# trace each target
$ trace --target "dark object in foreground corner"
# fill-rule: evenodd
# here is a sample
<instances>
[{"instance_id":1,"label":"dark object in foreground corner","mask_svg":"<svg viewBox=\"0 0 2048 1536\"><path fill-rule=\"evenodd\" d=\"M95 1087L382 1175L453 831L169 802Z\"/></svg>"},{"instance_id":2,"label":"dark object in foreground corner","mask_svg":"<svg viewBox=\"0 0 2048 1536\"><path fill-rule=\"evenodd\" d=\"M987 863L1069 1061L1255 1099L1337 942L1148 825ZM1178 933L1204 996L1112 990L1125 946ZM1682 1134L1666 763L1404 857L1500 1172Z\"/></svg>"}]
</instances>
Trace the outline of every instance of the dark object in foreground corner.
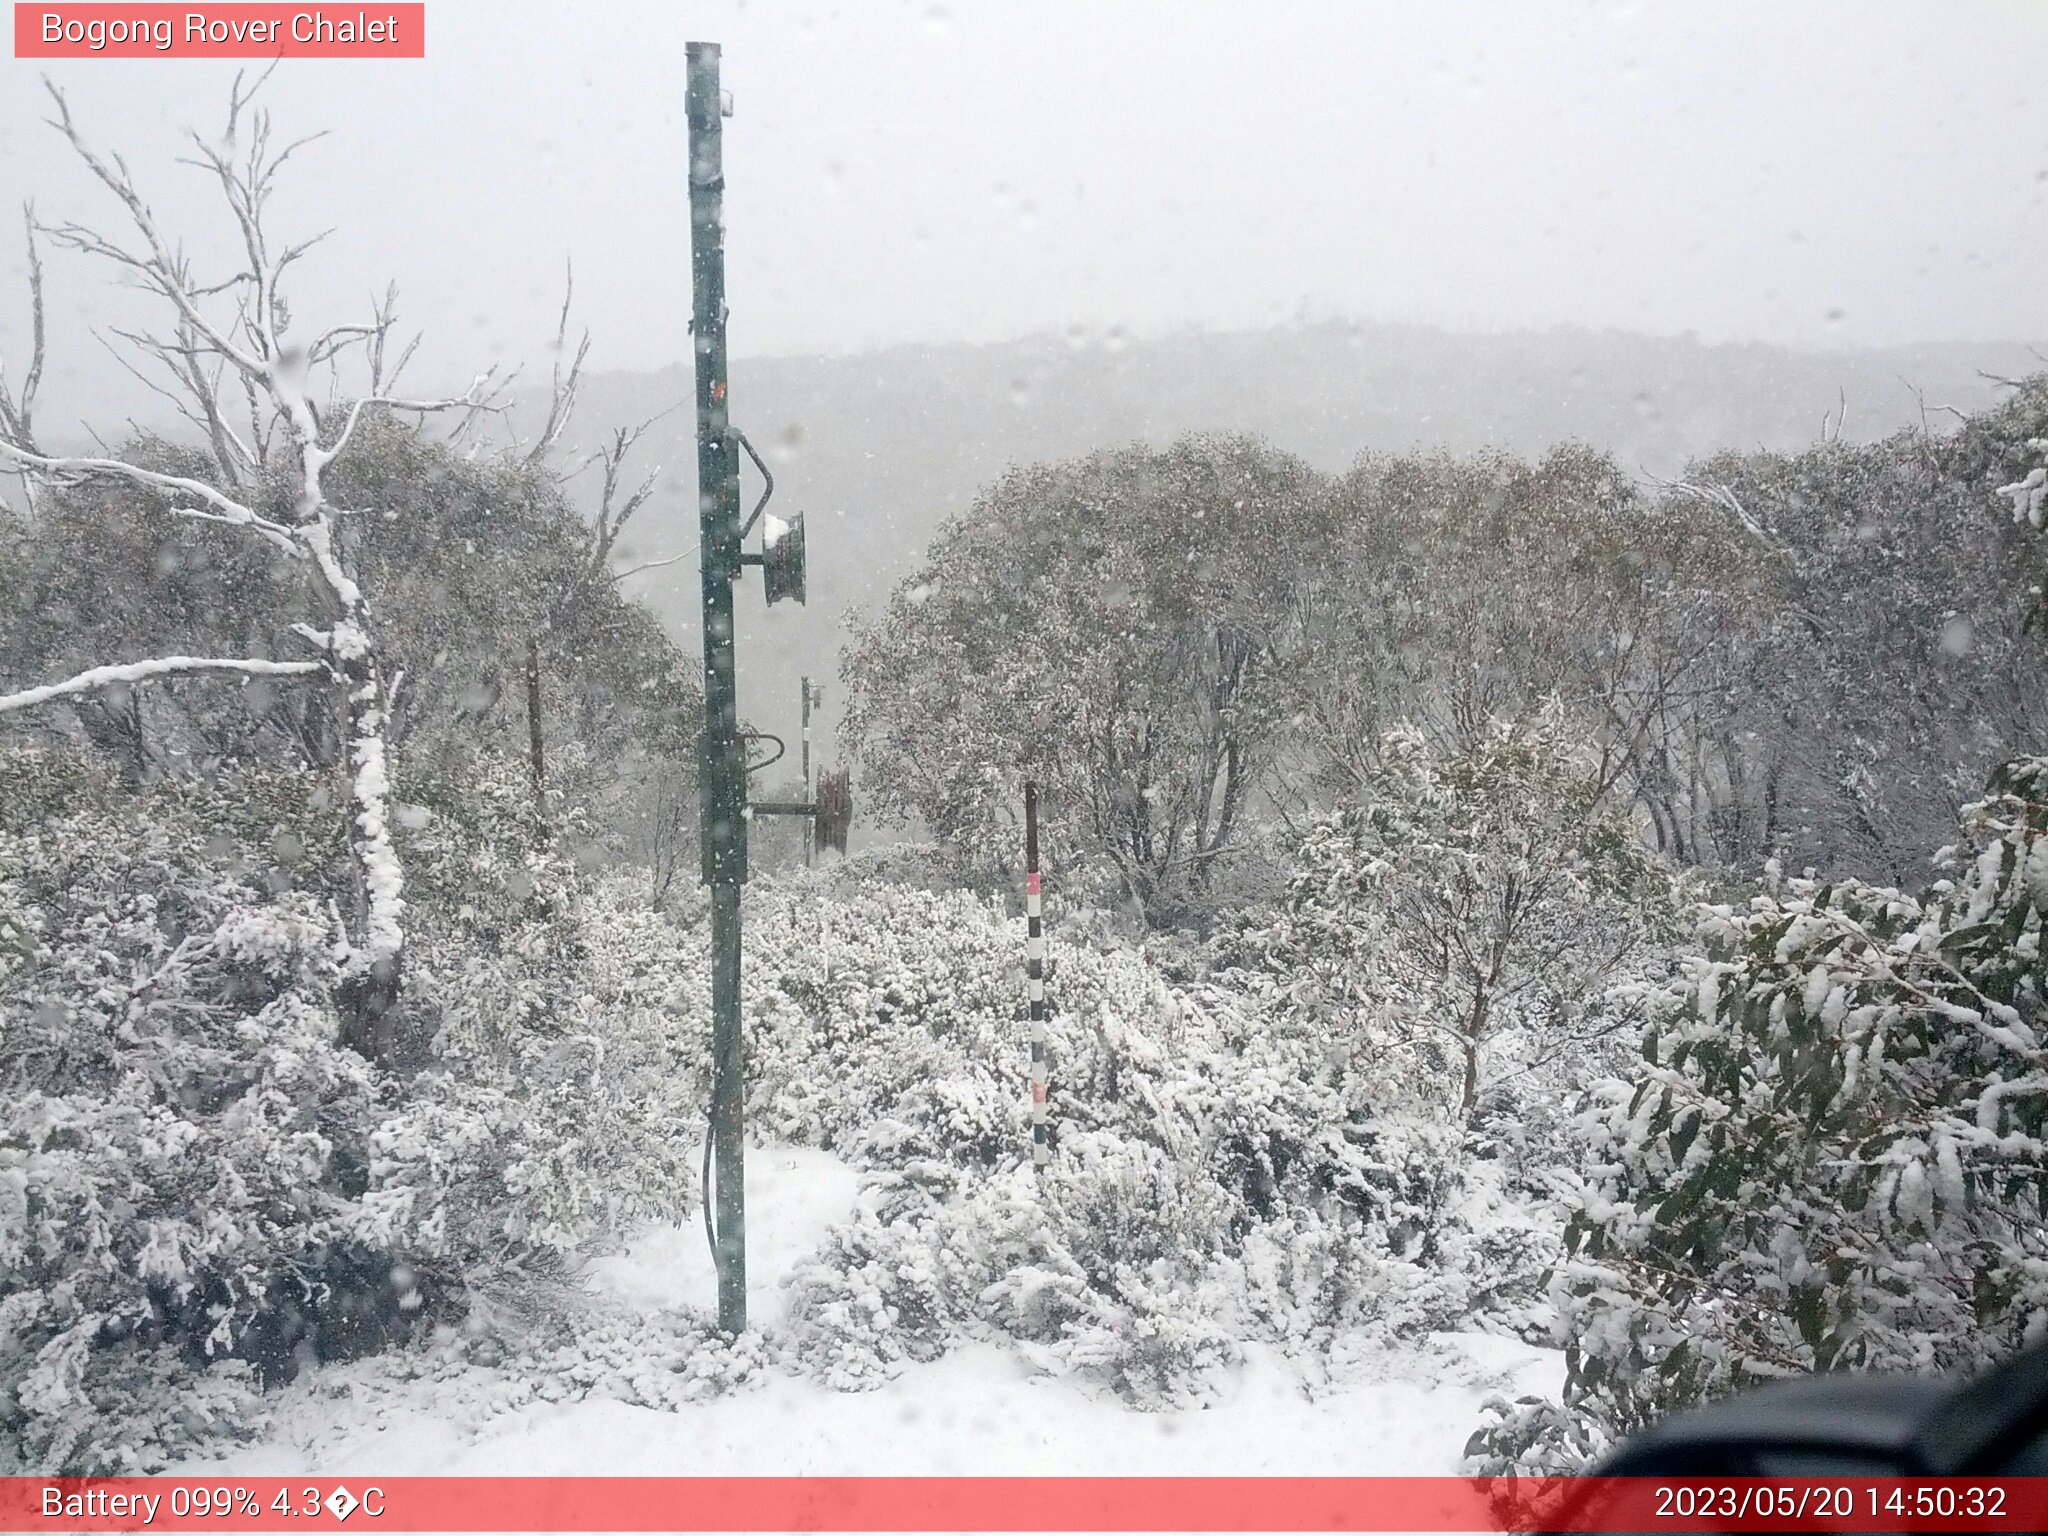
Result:
<instances>
[{"instance_id":1,"label":"dark object in foreground corner","mask_svg":"<svg viewBox=\"0 0 2048 1536\"><path fill-rule=\"evenodd\" d=\"M1901 1374L1837 1372L1766 1386L1717 1404L1675 1415L1623 1443L1595 1469L1583 1495L1563 1494L1563 1505L1544 1517L1567 1529L1599 1529L1600 1478L1683 1479L1925 1479L2033 1477L2048 1474L2048 1344L2034 1346L1973 1381ZM1728 1528L1759 1529L1754 1520L1738 1520Z\"/></svg>"},{"instance_id":2,"label":"dark object in foreground corner","mask_svg":"<svg viewBox=\"0 0 2048 1536\"><path fill-rule=\"evenodd\" d=\"M1695 1477L1857 1476L1951 1477L2048 1475L2048 1345L2035 1345L1973 1381L1894 1374L1837 1372L1765 1387L1717 1404L1676 1415L1624 1443L1596 1469L1601 1475Z\"/></svg>"}]
</instances>

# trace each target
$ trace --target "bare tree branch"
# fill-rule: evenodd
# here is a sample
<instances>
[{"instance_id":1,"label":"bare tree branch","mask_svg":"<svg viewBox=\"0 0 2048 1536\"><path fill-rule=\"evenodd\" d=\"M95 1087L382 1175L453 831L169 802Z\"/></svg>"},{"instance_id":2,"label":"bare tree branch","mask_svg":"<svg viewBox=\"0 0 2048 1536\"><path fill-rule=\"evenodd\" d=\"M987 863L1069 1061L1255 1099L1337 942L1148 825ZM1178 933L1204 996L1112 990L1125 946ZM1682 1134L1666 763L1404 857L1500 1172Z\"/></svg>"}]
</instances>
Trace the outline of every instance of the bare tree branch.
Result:
<instances>
[{"instance_id":1,"label":"bare tree branch","mask_svg":"<svg viewBox=\"0 0 2048 1536\"><path fill-rule=\"evenodd\" d=\"M42 375L46 353L45 308L42 265L36 238L37 229L32 202L23 209L28 264L31 322L30 360L18 397L11 394L7 383L4 358L0 358L0 435L34 452L35 445L32 422L34 405ZM25 471L21 474L24 495L31 516L36 512L36 489L33 477Z\"/></svg>"},{"instance_id":2,"label":"bare tree branch","mask_svg":"<svg viewBox=\"0 0 2048 1536\"><path fill-rule=\"evenodd\" d=\"M48 231L55 240L86 253L100 256L132 269L153 289L171 302L199 336L235 366L258 378L265 374L267 360L254 357L211 322L198 306L185 262L168 248L118 153L104 160L83 141L63 94L47 77L43 83L58 109L50 124L61 132L84 164L122 203L148 247L148 256L139 256L108 241L82 226L67 224Z\"/></svg>"},{"instance_id":3,"label":"bare tree branch","mask_svg":"<svg viewBox=\"0 0 2048 1536\"><path fill-rule=\"evenodd\" d=\"M630 577L644 572L669 566L689 558L697 553L697 546L693 546L680 554L662 559L642 563L613 573L610 579L614 582L622 581Z\"/></svg>"},{"instance_id":4,"label":"bare tree branch","mask_svg":"<svg viewBox=\"0 0 2048 1536\"><path fill-rule=\"evenodd\" d=\"M326 671L322 661L282 662L256 658L236 659L172 656L132 663L108 665L90 669L62 682L39 686L0 696L0 715L58 699L121 684L132 684L159 677L202 672L229 672L250 675L301 675Z\"/></svg>"},{"instance_id":5,"label":"bare tree branch","mask_svg":"<svg viewBox=\"0 0 2048 1536\"><path fill-rule=\"evenodd\" d=\"M551 451L571 418L580 386L581 372L591 344L590 334L586 327L565 374L561 363L567 347L567 333L573 298L573 264L566 268L564 297L553 347L554 357L549 411L539 437L526 456L528 463L540 464Z\"/></svg>"},{"instance_id":6,"label":"bare tree branch","mask_svg":"<svg viewBox=\"0 0 2048 1536\"><path fill-rule=\"evenodd\" d=\"M1748 513L1732 489L1724 485L1704 485L1678 480L1667 480L1650 473L1646 469L1642 472L1652 482L1663 488L1719 507L1729 512L1744 531L1762 547L1773 554L1783 557L1788 553L1771 534Z\"/></svg>"},{"instance_id":7,"label":"bare tree branch","mask_svg":"<svg viewBox=\"0 0 2048 1536\"><path fill-rule=\"evenodd\" d=\"M494 368L478 376L463 395L438 399L412 400L386 396L368 396L353 402L341 430L330 445L321 451L329 461L339 455L351 439L364 409L379 407L401 412L427 414L464 410L473 414L478 411L503 409L494 401L497 391L493 388Z\"/></svg>"},{"instance_id":8,"label":"bare tree branch","mask_svg":"<svg viewBox=\"0 0 2048 1536\"><path fill-rule=\"evenodd\" d=\"M679 401L630 428L615 429L611 443L597 450L578 470L594 462L602 465L603 477L593 535L589 571L592 578L605 571L619 537L627 523L650 497L662 468L657 464L620 503L617 499L624 462L642 437L655 425L681 407Z\"/></svg>"},{"instance_id":9,"label":"bare tree branch","mask_svg":"<svg viewBox=\"0 0 2048 1536\"><path fill-rule=\"evenodd\" d=\"M0 454L24 468L58 481L93 478L116 479L153 489L196 497L212 510L174 506L173 515L246 527L291 557L303 558L306 553L292 529L264 517L203 481L156 472L113 458L51 457L28 453L0 439Z\"/></svg>"}]
</instances>

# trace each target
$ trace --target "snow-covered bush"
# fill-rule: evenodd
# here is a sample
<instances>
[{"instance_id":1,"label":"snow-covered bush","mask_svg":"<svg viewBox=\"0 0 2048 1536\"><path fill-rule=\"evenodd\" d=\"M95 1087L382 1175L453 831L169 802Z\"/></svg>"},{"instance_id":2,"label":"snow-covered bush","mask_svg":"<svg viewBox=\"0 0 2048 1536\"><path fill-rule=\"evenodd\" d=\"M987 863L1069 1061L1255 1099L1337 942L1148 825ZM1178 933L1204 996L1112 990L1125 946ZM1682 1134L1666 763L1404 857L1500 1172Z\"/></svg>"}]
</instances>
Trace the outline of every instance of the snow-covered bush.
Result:
<instances>
[{"instance_id":1,"label":"snow-covered bush","mask_svg":"<svg viewBox=\"0 0 2048 1536\"><path fill-rule=\"evenodd\" d=\"M581 873L572 855L581 829L573 815L559 815L548 839L537 837L522 765L505 753L477 752L458 789L425 784L409 847L417 899L427 906L414 940L416 993L433 1023L432 1058L406 1106L378 1130L378 1182L366 1201L374 1218L437 1266L452 1266L465 1290L557 1274L560 1256L655 1220L680 1220L690 1207L696 1182L688 1154L703 1100L690 1071L701 1059L677 1025L706 1015L700 972L670 920L651 909L631 876Z\"/></svg>"},{"instance_id":2,"label":"snow-covered bush","mask_svg":"<svg viewBox=\"0 0 2048 1536\"><path fill-rule=\"evenodd\" d=\"M1325 1014L1339 1040L1364 1039L1403 1073L1416 1102L1444 1101L1463 1124L1473 1124L1486 1094L1518 1081L1541 1096L1582 1069L1595 1042L1619 1031L1604 1011L1614 983L1670 933L1682 887L1644 847L1634 823L1581 762L1572 727L1554 704L1527 722L1497 722L1471 744L1447 750L1413 726L1398 726L1384 736L1358 805L1312 828L1303 839L1289 897L1273 926L1257 938L1267 965L1289 973L1297 1000Z\"/></svg>"},{"instance_id":3,"label":"snow-covered bush","mask_svg":"<svg viewBox=\"0 0 2048 1536\"><path fill-rule=\"evenodd\" d=\"M1140 1406L1160 1406L1200 1394L1211 1371L1235 1358L1236 1346L1193 1300L1208 1249L1190 1219L1204 1197L1161 1152L1099 1133L1084 1133L1042 1178L1021 1167L965 1176L932 1164L869 1177L855 1215L794 1278L792 1345L797 1362L842 1391L880 1386L909 1361L934 1359L961 1338L1005 1336L1042 1367L1092 1379Z\"/></svg>"},{"instance_id":4,"label":"snow-covered bush","mask_svg":"<svg viewBox=\"0 0 2048 1536\"><path fill-rule=\"evenodd\" d=\"M27 947L0 982L0 1447L11 1468L139 1469L235 1419L251 1373L205 1369L235 1354L274 1369L346 1321L329 1302L373 1273L351 1227L349 1200L361 1191L371 1128L391 1104L390 1088L361 1056L340 1045L333 1006L338 925L310 894L275 880L274 852L312 836L303 805L278 781L243 782L242 803L278 809L267 836L230 836L169 788L138 804L33 754L0 754L0 905L23 930Z\"/></svg>"},{"instance_id":5,"label":"snow-covered bush","mask_svg":"<svg viewBox=\"0 0 2048 1536\"><path fill-rule=\"evenodd\" d=\"M2043 1227L2048 1011L2040 933L2048 898L2048 760L2028 759L2000 769L1924 895L1852 881L1787 880L1738 907L1707 908L1702 948L1656 993L1635 1080L1598 1085L1581 1121L1588 1165L1552 1287L1568 1347L1564 1405L1502 1405L1471 1447L1485 1466L1539 1470L1577 1461L1669 1410L1766 1378L1842 1366L1930 1369L1981 1365L2041 1333L2048 1320L2048 1243Z\"/></svg>"},{"instance_id":6,"label":"snow-covered bush","mask_svg":"<svg viewBox=\"0 0 2048 1536\"><path fill-rule=\"evenodd\" d=\"M1042 1184L1028 1170L1028 1030L1023 1007L1020 924L974 893L873 884L850 889L828 878L758 886L748 918L757 957L746 978L753 1053L752 1122L772 1135L837 1151L871 1171L860 1209L797 1279L793 1344L800 1363L842 1389L876 1384L907 1361L933 1357L960 1338L1000 1331L1142 1400L1161 1400L1179 1387L1178 1361L1221 1346L1215 1331L1175 1321L1175 1305L1151 1300L1145 1275L1178 1253L1196 1268L1227 1232L1229 1205L1205 1174L1193 1128L1159 1102L1148 1075L1164 1065L1150 1027L1175 1016L1172 997L1136 956L1053 945L1047 969L1062 1130L1060 1156ZM1058 1278L1034 1289L1024 1271Z\"/></svg>"},{"instance_id":7,"label":"snow-covered bush","mask_svg":"<svg viewBox=\"0 0 2048 1536\"><path fill-rule=\"evenodd\" d=\"M1548 1324L1542 1277L1556 1253L1551 1170L1566 1143L1552 1102L1596 1068L1620 1065L1636 1009L1614 999L1615 984L1648 968L1674 924L1680 881L1644 849L1627 816L1602 800L1554 707L1518 724L1498 724L1452 749L1407 726L1381 739L1362 802L1309 828L1286 900L1207 945L1218 1018L1234 1018L1232 1098L1212 1115L1225 1165L1219 1172L1260 1220L1322 1205L1334 1193L1371 1226L1388 1262L1413 1267L1402 1286L1353 1296L1343 1316L1402 1330L1478 1324L1529 1335Z\"/></svg>"},{"instance_id":8,"label":"snow-covered bush","mask_svg":"<svg viewBox=\"0 0 2048 1536\"><path fill-rule=\"evenodd\" d=\"M1403 1331L1458 1323L1482 1296L1487 1316L1513 1310L1445 1259L1444 1239L1460 1226L1462 1132L1444 1117L1417 1116L1388 1093L1372 1059L1338 1050L1284 998L1215 985L1176 990L1134 949L1050 939L1046 966L1056 1148L1042 1174L1029 1169L1028 1057L1019 920L974 894L798 878L755 887L747 919L756 958L745 980L754 1084L751 1121L771 1135L832 1149L869 1171L860 1209L796 1279L793 1355L807 1369L845 1389L869 1385L964 1338L1003 1337L1050 1369L1080 1373L1143 1405L1197 1398L1246 1336L1316 1352L1353 1327ZM1474 1239L1449 1251L1482 1268L1497 1258Z\"/></svg>"},{"instance_id":9,"label":"snow-covered bush","mask_svg":"<svg viewBox=\"0 0 2048 1536\"><path fill-rule=\"evenodd\" d=\"M0 907L10 936L0 986L0 1454L13 1470L145 1470L237 1422L256 1381L409 1337L447 1313L530 1303L612 1232L683 1213L695 1187L684 1148L697 1099L677 1076L667 1029L673 978L646 976L635 954L673 951L642 899L548 857L511 859L512 837L412 813L420 967L407 1007L439 1020L441 1045L425 1069L404 1077L347 1045L334 1000L342 949L320 852L340 837L333 803L308 776L250 772L133 795L73 762L20 750L0 755ZM479 772L470 803L488 809L492 776Z\"/></svg>"},{"instance_id":10,"label":"snow-covered bush","mask_svg":"<svg viewBox=\"0 0 2048 1536\"><path fill-rule=\"evenodd\" d=\"M378 1374L387 1379L432 1378L455 1400L484 1415L530 1405L604 1399L668 1411L754 1386L779 1355L778 1346L764 1334L751 1330L735 1338L719 1334L714 1320L700 1313L665 1310L650 1313L608 1308L587 1298L582 1306L562 1309L515 1338L470 1323L438 1329L430 1347L394 1360Z\"/></svg>"},{"instance_id":11,"label":"snow-covered bush","mask_svg":"<svg viewBox=\"0 0 2048 1536\"><path fill-rule=\"evenodd\" d=\"M2045 462L2036 463L2021 479L1997 488L1997 494L2011 504L2014 523L2036 531L2042 530L2048 518L2048 438L2037 437L2027 440L2027 448Z\"/></svg>"}]
</instances>

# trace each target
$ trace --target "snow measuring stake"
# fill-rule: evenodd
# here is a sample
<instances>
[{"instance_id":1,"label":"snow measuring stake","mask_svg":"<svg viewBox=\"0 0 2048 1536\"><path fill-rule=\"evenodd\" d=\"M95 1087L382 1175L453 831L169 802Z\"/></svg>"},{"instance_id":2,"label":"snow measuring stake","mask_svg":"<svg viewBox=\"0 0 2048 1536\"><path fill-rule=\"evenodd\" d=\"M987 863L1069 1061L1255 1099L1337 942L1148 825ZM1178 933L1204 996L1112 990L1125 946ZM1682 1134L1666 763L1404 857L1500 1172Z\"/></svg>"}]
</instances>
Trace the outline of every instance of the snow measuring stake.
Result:
<instances>
[{"instance_id":1,"label":"snow measuring stake","mask_svg":"<svg viewBox=\"0 0 2048 1536\"><path fill-rule=\"evenodd\" d=\"M801 695L801 778L803 794L807 800L812 796L811 721L813 707L822 700L822 690L806 675L800 679ZM804 860L806 867L811 867L814 861L817 828L813 819L804 824Z\"/></svg>"},{"instance_id":2,"label":"snow measuring stake","mask_svg":"<svg viewBox=\"0 0 2048 1536\"><path fill-rule=\"evenodd\" d=\"M819 801L749 803L747 745L754 735L739 728L735 662L734 585L749 564L762 567L766 601L805 600L805 538L802 514L787 522L763 514L773 490L773 476L745 437L729 425L723 223L722 119L731 112L720 86L720 47L712 43L687 44L686 100L700 524L704 711L699 753L702 877L711 890L712 1103L706 1150L706 1223L717 1271L720 1328L735 1335L747 1327L745 1240L743 1107L745 1064L740 1004L741 944L740 888L747 876L747 826L754 815L796 815L814 819L817 841L843 850L852 809L848 775L821 775ZM765 489L743 525L740 519L739 450L743 449L761 475ZM758 553L743 552L743 543L757 522L763 525L763 543Z\"/></svg>"}]
</instances>

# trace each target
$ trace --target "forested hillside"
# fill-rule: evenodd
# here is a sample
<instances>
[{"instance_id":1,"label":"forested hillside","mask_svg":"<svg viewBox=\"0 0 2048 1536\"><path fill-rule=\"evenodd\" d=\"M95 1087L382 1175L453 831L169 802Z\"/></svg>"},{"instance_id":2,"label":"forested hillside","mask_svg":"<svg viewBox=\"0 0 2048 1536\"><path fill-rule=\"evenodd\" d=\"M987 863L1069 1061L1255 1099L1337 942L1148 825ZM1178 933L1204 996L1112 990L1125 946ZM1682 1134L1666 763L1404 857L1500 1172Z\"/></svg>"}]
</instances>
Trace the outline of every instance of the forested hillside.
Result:
<instances>
[{"instance_id":1,"label":"forested hillside","mask_svg":"<svg viewBox=\"0 0 2048 1536\"><path fill-rule=\"evenodd\" d=\"M874 611L920 559L941 526L1007 469L1138 440L1162 445L1192 431L1254 434L1327 473L1343 473L1360 454L1504 452L1534 459L1567 442L1607 452L1621 472L1650 486L1721 450L1796 452L1826 435L1860 445L1912 428L1951 429L1956 410L1981 411L2004 397L1998 378L2026 376L2040 365L2023 342L1822 352L1562 328L1503 334L1465 334L1419 326L1326 322L1254 332L1143 337L1086 329L995 345L903 347L844 356L750 356L745 325L735 325L733 383L736 415L780 478L779 501L808 511L817 548L808 607L742 611L742 684L749 711L771 730L791 725L800 674L827 674L851 618ZM688 554L698 537L690 489L687 409L660 420L640 450L648 463L668 466L631 531L624 567ZM687 372L604 372L601 345L581 389L569 445L592 448L690 397ZM697 625L695 566L687 558L629 578L627 585L686 641ZM547 404L539 393L521 398L513 419L537 430ZM818 719L821 745L836 731L841 702L829 688ZM594 500L595 473L577 491Z\"/></svg>"},{"instance_id":2,"label":"forested hillside","mask_svg":"<svg viewBox=\"0 0 2048 1536\"><path fill-rule=\"evenodd\" d=\"M763 617L753 571L735 565L747 732L719 759L699 646L653 594L699 581L665 382L591 376L566 302L545 394L519 405L488 370L462 391L413 394L393 298L335 317L297 312L298 244L268 203L292 150L240 84L223 128L194 146L233 254L206 270L53 87L52 160L98 196L99 225L28 221L30 347L0 362L0 1472L104 1473L322 1453L362 1402L401 1403L468 1437L630 1406L647 1441L701 1446L676 1418L765 1392L794 1440L822 1402L959 1367L992 1394L1047 1380L1128 1423L1228 1404L1246 1380L1279 1381L1290 1404L1431 1380L1471 1439L1418 1448L1432 1470L1574 1471L1673 1408L1834 1366L1931 1370L1987 1365L2048 1327L2043 1223L2048 1011L2048 655L2042 636L2048 375L1966 385L1964 352L1828 358L1573 334L1485 339L1346 328L742 366L732 386L789 502L810 504L816 600L803 623ZM756 828L738 981L707 917L702 848L746 824L737 799L699 818L699 777L729 771L762 813L786 781L795 674L825 680L866 846L804 862L796 838ZM157 378L178 421L71 452L38 418L46 260L113 275L156 305L155 328L114 333L122 361ZM700 1269L715 993L737 998L739 1099L781 1249L747 1328L721 1328ZM1912 362L1929 376L1865 411L1847 387ZM933 1431L941 1471L974 1451L971 1417Z\"/></svg>"}]
</instances>

